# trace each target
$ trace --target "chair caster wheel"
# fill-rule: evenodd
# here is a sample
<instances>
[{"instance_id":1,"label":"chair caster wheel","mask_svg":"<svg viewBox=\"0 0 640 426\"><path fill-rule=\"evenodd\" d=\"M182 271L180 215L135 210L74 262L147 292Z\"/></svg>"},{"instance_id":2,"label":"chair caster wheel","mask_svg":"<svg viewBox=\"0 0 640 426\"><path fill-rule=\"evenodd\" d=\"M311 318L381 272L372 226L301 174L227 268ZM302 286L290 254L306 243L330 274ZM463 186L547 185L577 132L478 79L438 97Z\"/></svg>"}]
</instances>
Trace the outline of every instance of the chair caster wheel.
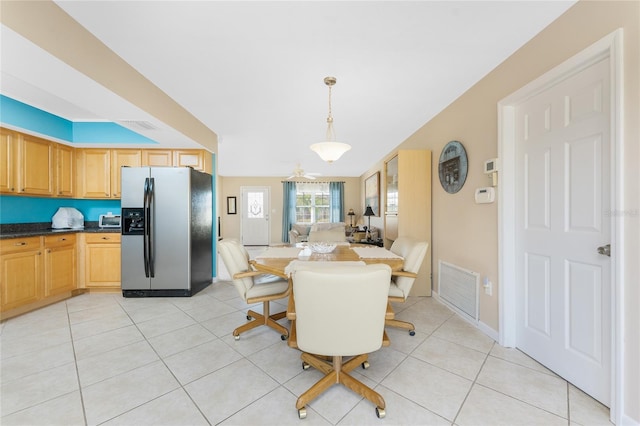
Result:
<instances>
[{"instance_id":1,"label":"chair caster wheel","mask_svg":"<svg viewBox=\"0 0 640 426\"><path fill-rule=\"evenodd\" d=\"M307 415L306 408L304 407L298 410L298 415L299 419L305 419Z\"/></svg>"},{"instance_id":2,"label":"chair caster wheel","mask_svg":"<svg viewBox=\"0 0 640 426\"><path fill-rule=\"evenodd\" d=\"M364 369L368 369L370 366L370 365L368 361L364 361L362 364L362 368Z\"/></svg>"},{"instance_id":3,"label":"chair caster wheel","mask_svg":"<svg viewBox=\"0 0 640 426\"><path fill-rule=\"evenodd\" d=\"M382 408L378 407L377 406L375 410L376 412L376 416L379 418L384 418L386 414L385 410Z\"/></svg>"},{"instance_id":4,"label":"chair caster wheel","mask_svg":"<svg viewBox=\"0 0 640 426\"><path fill-rule=\"evenodd\" d=\"M302 362L302 369L304 370L308 370L310 368L310 364L306 363L307 362Z\"/></svg>"},{"instance_id":5,"label":"chair caster wheel","mask_svg":"<svg viewBox=\"0 0 640 426\"><path fill-rule=\"evenodd\" d=\"M288 339L288 335L281 335L281 340L286 341Z\"/></svg>"},{"instance_id":6,"label":"chair caster wheel","mask_svg":"<svg viewBox=\"0 0 640 426\"><path fill-rule=\"evenodd\" d=\"M410 336L414 336L415 334L415 330L410 330L409 333Z\"/></svg>"},{"instance_id":7,"label":"chair caster wheel","mask_svg":"<svg viewBox=\"0 0 640 426\"><path fill-rule=\"evenodd\" d=\"M234 338L236 341L240 339L240 335L234 335Z\"/></svg>"},{"instance_id":8,"label":"chair caster wheel","mask_svg":"<svg viewBox=\"0 0 640 426\"><path fill-rule=\"evenodd\" d=\"M246 318L248 321L251 321L252 319L253 318L249 315L247 315Z\"/></svg>"}]
</instances>

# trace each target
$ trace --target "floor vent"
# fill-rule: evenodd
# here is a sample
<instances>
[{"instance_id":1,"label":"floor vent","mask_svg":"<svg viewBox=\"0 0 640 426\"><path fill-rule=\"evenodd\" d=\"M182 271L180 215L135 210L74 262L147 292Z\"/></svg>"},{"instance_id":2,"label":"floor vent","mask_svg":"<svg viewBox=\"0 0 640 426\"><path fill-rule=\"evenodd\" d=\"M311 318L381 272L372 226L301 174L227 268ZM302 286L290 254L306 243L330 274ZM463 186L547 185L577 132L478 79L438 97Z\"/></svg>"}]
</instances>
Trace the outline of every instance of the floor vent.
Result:
<instances>
[{"instance_id":1,"label":"floor vent","mask_svg":"<svg viewBox=\"0 0 640 426\"><path fill-rule=\"evenodd\" d=\"M439 290L438 294L441 300L458 312L466 316L475 322L478 321L479 290L480 276L479 274L440 260L439 263Z\"/></svg>"}]
</instances>

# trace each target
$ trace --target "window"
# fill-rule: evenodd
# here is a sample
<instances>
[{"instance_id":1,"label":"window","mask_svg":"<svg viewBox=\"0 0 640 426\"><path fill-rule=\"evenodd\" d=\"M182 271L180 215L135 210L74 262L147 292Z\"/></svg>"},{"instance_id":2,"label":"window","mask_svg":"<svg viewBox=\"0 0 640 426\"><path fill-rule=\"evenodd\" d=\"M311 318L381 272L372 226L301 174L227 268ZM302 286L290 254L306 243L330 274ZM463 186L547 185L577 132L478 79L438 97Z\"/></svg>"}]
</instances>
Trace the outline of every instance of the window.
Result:
<instances>
[{"instance_id":1,"label":"window","mask_svg":"<svg viewBox=\"0 0 640 426\"><path fill-rule=\"evenodd\" d=\"M310 184L302 183L298 183L296 187L296 223L305 223L330 222L330 196L328 183L314 183Z\"/></svg>"}]
</instances>

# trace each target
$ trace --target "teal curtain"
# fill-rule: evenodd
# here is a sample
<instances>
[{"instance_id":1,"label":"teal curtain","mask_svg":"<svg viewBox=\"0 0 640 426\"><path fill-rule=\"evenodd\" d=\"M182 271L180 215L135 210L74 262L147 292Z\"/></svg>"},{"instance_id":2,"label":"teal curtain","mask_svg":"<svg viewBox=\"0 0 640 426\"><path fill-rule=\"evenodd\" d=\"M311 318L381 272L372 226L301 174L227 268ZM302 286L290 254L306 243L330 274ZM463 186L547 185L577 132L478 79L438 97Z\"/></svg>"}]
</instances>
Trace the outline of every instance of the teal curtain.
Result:
<instances>
[{"instance_id":1,"label":"teal curtain","mask_svg":"<svg viewBox=\"0 0 640 426\"><path fill-rule=\"evenodd\" d=\"M330 182L329 186L330 194L330 222L344 222L344 211L343 207L344 203L344 182Z\"/></svg>"},{"instance_id":2,"label":"teal curtain","mask_svg":"<svg viewBox=\"0 0 640 426\"><path fill-rule=\"evenodd\" d=\"M289 242L289 235L288 233L292 224L296 223L296 197L297 199L296 183L291 181L283 182L283 204L282 235L282 241L286 243Z\"/></svg>"}]
</instances>

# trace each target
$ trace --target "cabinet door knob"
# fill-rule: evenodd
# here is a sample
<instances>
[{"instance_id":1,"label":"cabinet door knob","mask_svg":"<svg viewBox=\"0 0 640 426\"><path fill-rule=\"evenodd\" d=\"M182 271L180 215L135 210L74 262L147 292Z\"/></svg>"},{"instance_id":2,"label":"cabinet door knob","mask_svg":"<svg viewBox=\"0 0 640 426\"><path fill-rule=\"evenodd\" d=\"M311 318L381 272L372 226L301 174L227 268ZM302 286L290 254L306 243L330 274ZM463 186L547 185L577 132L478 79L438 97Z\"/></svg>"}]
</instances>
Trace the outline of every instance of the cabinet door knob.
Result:
<instances>
[{"instance_id":1,"label":"cabinet door knob","mask_svg":"<svg viewBox=\"0 0 640 426\"><path fill-rule=\"evenodd\" d=\"M102 237L103 240L107 240L110 238L108 237Z\"/></svg>"},{"instance_id":2,"label":"cabinet door knob","mask_svg":"<svg viewBox=\"0 0 640 426\"><path fill-rule=\"evenodd\" d=\"M14 244L17 246L23 246L27 244L26 242L19 242Z\"/></svg>"}]
</instances>

